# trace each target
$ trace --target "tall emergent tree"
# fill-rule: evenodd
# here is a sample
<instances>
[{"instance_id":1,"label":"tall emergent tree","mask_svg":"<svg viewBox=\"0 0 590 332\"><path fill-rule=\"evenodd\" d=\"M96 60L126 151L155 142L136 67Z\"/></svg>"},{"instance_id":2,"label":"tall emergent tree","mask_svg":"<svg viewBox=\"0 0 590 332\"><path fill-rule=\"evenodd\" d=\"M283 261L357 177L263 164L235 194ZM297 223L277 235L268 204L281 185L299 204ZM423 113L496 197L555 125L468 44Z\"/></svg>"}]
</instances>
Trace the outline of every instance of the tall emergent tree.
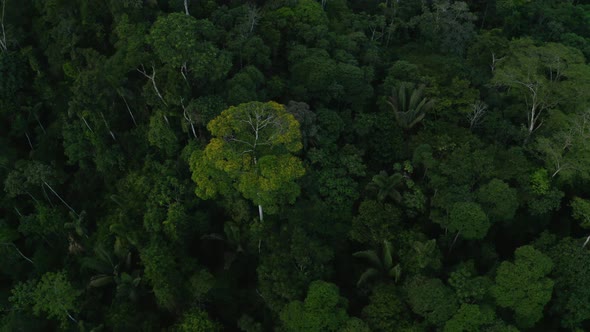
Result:
<instances>
[{"instance_id":1,"label":"tall emergent tree","mask_svg":"<svg viewBox=\"0 0 590 332\"><path fill-rule=\"evenodd\" d=\"M301 136L298 122L282 105L275 102L248 102L225 110L207 125L213 137L204 150L194 152L191 158L192 179L197 183L196 195L203 199L213 198L218 194L229 198L239 193L258 206L260 220L263 221L263 206L271 213L276 212L280 204L286 202L293 203L301 190L294 180L303 176L304 170L301 160L293 155L302 149Z\"/></svg>"}]
</instances>

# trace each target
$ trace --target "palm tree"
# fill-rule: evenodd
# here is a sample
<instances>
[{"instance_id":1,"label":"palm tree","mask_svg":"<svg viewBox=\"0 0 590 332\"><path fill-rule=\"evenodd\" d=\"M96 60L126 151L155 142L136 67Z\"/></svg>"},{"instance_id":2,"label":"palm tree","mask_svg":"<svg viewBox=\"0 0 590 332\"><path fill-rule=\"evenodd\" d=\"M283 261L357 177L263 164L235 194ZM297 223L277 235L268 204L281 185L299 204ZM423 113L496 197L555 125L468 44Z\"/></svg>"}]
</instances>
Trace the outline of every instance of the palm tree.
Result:
<instances>
[{"instance_id":1,"label":"palm tree","mask_svg":"<svg viewBox=\"0 0 590 332\"><path fill-rule=\"evenodd\" d=\"M97 273L91 277L87 287L90 288L99 288L111 285L115 285L117 290L116 294L118 297L127 298L134 301L138 298L139 287L141 279L139 270L131 270L132 264L132 256L131 252L127 252L123 257L117 258L106 250L101 245L97 245L94 250L94 255L82 258L82 268L91 270ZM121 271L126 269L129 273Z\"/></svg>"},{"instance_id":2,"label":"palm tree","mask_svg":"<svg viewBox=\"0 0 590 332\"><path fill-rule=\"evenodd\" d=\"M384 240L383 243L382 257L380 257L375 250L367 250L354 253L353 256L359 258L363 258L373 266L366 269L364 273L360 277L356 285L359 286L367 281L367 280L379 277L385 277L386 279L393 278L394 282L398 282L401 276L401 268L400 264L393 265L393 259L391 245L390 241Z\"/></svg>"},{"instance_id":3,"label":"palm tree","mask_svg":"<svg viewBox=\"0 0 590 332\"><path fill-rule=\"evenodd\" d=\"M401 174L397 173L390 176L385 171L381 171L380 173L374 176L371 182L367 185L367 189L372 192L376 194L377 200L381 202L386 200L388 198L392 198L396 202L400 202L402 198L400 192L396 188L402 183L403 177Z\"/></svg>"},{"instance_id":4,"label":"palm tree","mask_svg":"<svg viewBox=\"0 0 590 332\"><path fill-rule=\"evenodd\" d=\"M396 120L401 128L405 130L409 130L423 119L427 113L434 107L434 100L424 97L425 85L421 84L416 88L414 84L408 83L401 83L398 87L393 89L392 94L388 99L388 103L394 112Z\"/></svg>"}]
</instances>

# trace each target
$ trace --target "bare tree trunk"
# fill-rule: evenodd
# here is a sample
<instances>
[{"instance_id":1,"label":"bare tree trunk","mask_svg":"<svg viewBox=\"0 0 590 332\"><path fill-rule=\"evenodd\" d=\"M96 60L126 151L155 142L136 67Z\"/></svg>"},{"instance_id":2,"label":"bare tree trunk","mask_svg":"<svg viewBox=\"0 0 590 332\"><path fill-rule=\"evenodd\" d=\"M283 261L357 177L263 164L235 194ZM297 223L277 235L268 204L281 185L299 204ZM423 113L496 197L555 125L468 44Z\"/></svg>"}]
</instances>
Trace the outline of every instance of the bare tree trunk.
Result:
<instances>
[{"instance_id":1,"label":"bare tree trunk","mask_svg":"<svg viewBox=\"0 0 590 332\"><path fill-rule=\"evenodd\" d=\"M4 242L6 243L0 243L6 246L12 246L17 252L20 256L29 262L34 265L34 261L32 260L22 253L14 243L8 243Z\"/></svg>"},{"instance_id":2,"label":"bare tree trunk","mask_svg":"<svg viewBox=\"0 0 590 332\"><path fill-rule=\"evenodd\" d=\"M261 205L258 205L259 215L260 221L263 222L263 209Z\"/></svg>"},{"instance_id":3,"label":"bare tree trunk","mask_svg":"<svg viewBox=\"0 0 590 332\"><path fill-rule=\"evenodd\" d=\"M137 123L131 110L124 96L121 95L122 100L123 99L127 109L132 119L135 126L137 127Z\"/></svg>"},{"instance_id":4,"label":"bare tree trunk","mask_svg":"<svg viewBox=\"0 0 590 332\"><path fill-rule=\"evenodd\" d=\"M188 7L188 0L184 0L184 3L185 13L187 16L190 15Z\"/></svg>"},{"instance_id":5,"label":"bare tree trunk","mask_svg":"<svg viewBox=\"0 0 590 332\"><path fill-rule=\"evenodd\" d=\"M263 210L262 205L259 204L258 206L259 216L260 222L263 222ZM257 160L255 156L254 158L254 162L255 166L257 164ZM256 135L258 136L258 132Z\"/></svg>"},{"instance_id":6,"label":"bare tree trunk","mask_svg":"<svg viewBox=\"0 0 590 332\"><path fill-rule=\"evenodd\" d=\"M75 215L79 217L79 216L73 208L63 200L59 194L45 181L42 182L54 193L55 196L59 198L62 203L72 211Z\"/></svg>"},{"instance_id":7,"label":"bare tree trunk","mask_svg":"<svg viewBox=\"0 0 590 332\"><path fill-rule=\"evenodd\" d=\"M194 138L198 138L196 132L192 119L189 114L184 105L183 100L181 97L181 105L183 109L183 115L186 121L190 124L191 128Z\"/></svg>"},{"instance_id":8,"label":"bare tree trunk","mask_svg":"<svg viewBox=\"0 0 590 332\"><path fill-rule=\"evenodd\" d=\"M81 118L89 130L93 133L94 133L92 129L89 125L84 116L81 117Z\"/></svg>"},{"instance_id":9,"label":"bare tree trunk","mask_svg":"<svg viewBox=\"0 0 590 332\"><path fill-rule=\"evenodd\" d=\"M38 123L44 134L46 134L46 131L44 127L40 121L37 115L33 112L33 114L35 118Z\"/></svg>"},{"instance_id":10,"label":"bare tree trunk","mask_svg":"<svg viewBox=\"0 0 590 332\"><path fill-rule=\"evenodd\" d=\"M455 236L453 241L449 249L449 253L451 252L459 236L460 232L457 232L456 236Z\"/></svg>"},{"instance_id":11,"label":"bare tree trunk","mask_svg":"<svg viewBox=\"0 0 590 332\"><path fill-rule=\"evenodd\" d=\"M186 73L188 73L188 70L186 60L181 67L180 72L188 86L190 87L190 84L187 78Z\"/></svg>"},{"instance_id":12,"label":"bare tree trunk","mask_svg":"<svg viewBox=\"0 0 590 332\"><path fill-rule=\"evenodd\" d=\"M585 241L583 245L582 244L582 248L586 248L585 247L588 243L589 241L590 243L590 236L588 236Z\"/></svg>"},{"instance_id":13,"label":"bare tree trunk","mask_svg":"<svg viewBox=\"0 0 590 332\"><path fill-rule=\"evenodd\" d=\"M0 19L0 27L1 31L0 42L0 50L4 52L8 51L7 45L7 41L6 36L4 24L5 10L6 0L2 0L2 9Z\"/></svg>"},{"instance_id":14,"label":"bare tree trunk","mask_svg":"<svg viewBox=\"0 0 590 332\"><path fill-rule=\"evenodd\" d=\"M116 139L114 133L111 131L107 121L106 120L105 116L104 116L103 112L100 112L102 118L105 125L111 136L114 141L116 141Z\"/></svg>"},{"instance_id":15,"label":"bare tree trunk","mask_svg":"<svg viewBox=\"0 0 590 332\"><path fill-rule=\"evenodd\" d=\"M50 199L45 189L45 186L41 185L43 192L46 199L50 204L52 207L53 209L54 205Z\"/></svg>"},{"instance_id":16,"label":"bare tree trunk","mask_svg":"<svg viewBox=\"0 0 590 332\"><path fill-rule=\"evenodd\" d=\"M25 191L26 194L30 196L33 200L34 202L38 204L38 200L28 191Z\"/></svg>"},{"instance_id":17,"label":"bare tree trunk","mask_svg":"<svg viewBox=\"0 0 590 332\"><path fill-rule=\"evenodd\" d=\"M29 147L30 145L31 150L34 150L34 148L32 144L31 140L27 132L25 132L25 135L28 141Z\"/></svg>"},{"instance_id":18,"label":"bare tree trunk","mask_svg":"<svg viewBox=\"0 0 590 332\"><path fill-rule=\"evenodd\" d=\"M164 104L166 106L168 106L166 102L160 92L155 81L156 73L155 67L152 64L152 74L148 75L142 63L141 68L143 69L137 69L137 71L144 75L147 78L151 81L154 90L156 94L159 98Z\"/></svg>"},{"instance_id":19,"label":"bare tree trunk","mask_svg":"<svg viewBox=\"0 0 590 332\"><path fill-rule=\"evenodd\" d=\"M486 1L486 6L484 12L484 13L481 24L480 29L483 29L484 27L488 11L489 3L489 2Z\"/></svg>"}]
</instances>

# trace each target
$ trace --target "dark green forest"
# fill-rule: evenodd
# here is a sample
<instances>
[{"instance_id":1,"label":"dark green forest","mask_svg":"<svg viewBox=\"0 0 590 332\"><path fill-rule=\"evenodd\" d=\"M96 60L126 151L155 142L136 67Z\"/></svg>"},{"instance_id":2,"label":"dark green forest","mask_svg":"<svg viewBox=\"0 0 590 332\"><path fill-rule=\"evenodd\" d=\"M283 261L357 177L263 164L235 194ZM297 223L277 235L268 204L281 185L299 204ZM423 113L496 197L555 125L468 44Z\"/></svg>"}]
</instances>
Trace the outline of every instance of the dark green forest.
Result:
<instances>
[{"instance_id":1,"label":"dark green forest","mask_svg":"<svg viewBox=\"0 0 590 332\"><path fill-rule=\"evenodd\" d=\"M0 331L150 331L419 332L590 331L590 41L590 1L586 0L176 0L0 0Z\"/></svg>"}]
</instances>

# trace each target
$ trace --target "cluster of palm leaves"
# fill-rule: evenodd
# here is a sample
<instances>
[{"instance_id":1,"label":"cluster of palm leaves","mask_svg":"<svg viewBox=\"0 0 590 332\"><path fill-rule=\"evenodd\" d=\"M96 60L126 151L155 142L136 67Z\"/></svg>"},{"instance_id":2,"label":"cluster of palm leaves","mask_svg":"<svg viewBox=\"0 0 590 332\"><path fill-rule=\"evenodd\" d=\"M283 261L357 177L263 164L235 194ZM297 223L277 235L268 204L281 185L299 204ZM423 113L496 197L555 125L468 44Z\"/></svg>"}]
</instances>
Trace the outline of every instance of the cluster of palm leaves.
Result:
<instances>
[{"instance_id":1,"label":"cluster of palm leaves","mask_svg":"<svg viewBox=\"0 0 590 332\"><path fill-rule=\"evenodd\" d=\"M126 254L119 258L115 255L110 253L101 246L97 246L94 250L94 255L82 259L82 267L97 272L90 280L88 286L90 288L96 288L105 287L111 285L116 284L117 296L128 298L132 300L136 300L138 296L138 288L142 279L138 270L132 270L132 256L131 252L127 252ZM120 270L126 270L130 273L128 273Z\"/></svg>"},{"instance_id":2,"label":"cluster of palm leaves","mask_svg":"<svg viewBox=\"0 0 590 332\"><path fill-rule=\"evenodd\" d=\"M357 287L372 279L392 279L396 282L398 282L401 276L401 268L400 264L394 265L393 260L392 246L390 241L384 240L381 255L381 257L376 250L370 250L360 251L353 254L354 257L363 259L370 263L371 267L367 268L361 275L357 283Z\"/></svg>"},{"instance_id":3,"label":"cluster of palm leaves","mask_svg":"<svg viewBox=\"0 0 590 332\"><path fill-rule=\"evenodd\" d=\"M371 182L367 186L367 190L371 193L375 195L378 201L383 202L390 198L397 203L398 203L403 199L398 189L403 182L403 178L402 174L398 173L392 175L388 175L387 171L382 171L373 177Z\"/></svg>"},{"instance_id":4,"label":"cluster of palm leaves","mask_svg":"<svg viewBox=\"0 0 590 332\"><path fill-rule=\"evenodd\" d=\"M425 85L416 86L415 84L403 82L397 87L393 89L392 94L388 99L388 103L391 107L394 113L396 121L401 128L405 130L409 130L422 120L425 116L434 106L434 100L425 97Z\"/></svg>"}]
</instances>

